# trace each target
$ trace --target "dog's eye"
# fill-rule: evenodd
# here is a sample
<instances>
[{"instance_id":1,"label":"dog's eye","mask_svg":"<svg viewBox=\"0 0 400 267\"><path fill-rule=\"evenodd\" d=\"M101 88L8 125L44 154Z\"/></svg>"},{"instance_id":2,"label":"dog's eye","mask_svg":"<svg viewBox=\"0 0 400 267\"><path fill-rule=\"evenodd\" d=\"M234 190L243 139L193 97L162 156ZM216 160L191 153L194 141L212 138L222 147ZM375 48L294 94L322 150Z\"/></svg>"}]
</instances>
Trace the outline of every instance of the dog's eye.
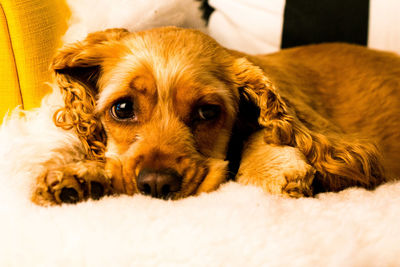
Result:
<instances>
[{"instance_id":1,"label":"dog's eye","mask_svg":"<svg viewBox=\"0 0 400 267\"><path fill-rule=\"evenodd\" d=\"M133 119L135 116L134 110L133 103L131 100L127 99L123 99L115 103L111 108L111 115L116 119L120 120L124 120Z\"/></svg>"},{"instance_id":2,"label":"dog's eye","mask_svg":"<svg viewBox=\"0 0 400 267\"><path fill-rule=\"evenodd\" d=\"M198 108L198 116L200 120L211 120L215 119L219 116L220 112L220 107L217 105L205 105Z\"/></svg>"}]
</instances>

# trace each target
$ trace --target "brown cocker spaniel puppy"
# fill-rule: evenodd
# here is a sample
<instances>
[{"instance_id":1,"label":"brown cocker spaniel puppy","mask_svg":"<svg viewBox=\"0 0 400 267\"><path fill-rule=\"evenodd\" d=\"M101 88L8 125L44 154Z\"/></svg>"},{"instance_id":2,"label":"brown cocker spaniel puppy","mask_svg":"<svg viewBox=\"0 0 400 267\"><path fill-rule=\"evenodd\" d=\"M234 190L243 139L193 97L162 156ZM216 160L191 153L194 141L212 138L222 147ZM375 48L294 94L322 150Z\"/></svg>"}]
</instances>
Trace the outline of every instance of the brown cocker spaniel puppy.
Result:
<instances>
[{"instance_id":1,"label":"brown cocker spaniel puppy","mask_svg":"<svg viewBox=\"0 0 400 267\"><path fill-rule=\"evenodd\" d=\"M57 126L76 133L85 147L84 158L52 169L37 180L38 188L31 199L39 204L73 202L106 194L131 194L141 193L165 199L176 199L214 190L230 176L241 183L258 185L268 192L293 197L309 196L322 191L338 191L350 186L361 186L371 190L383 182L400 178L400 58L393 54L369 50L358 46L342 44L328 44L299 47L268 55L252 56L226 49L200 31L168 27L141 32L131 33L123 29L114 29L90 34L84 41L65 46L57 53L52 64L57 85L63 92L65 105L53 115Z\"/></svg>"}]
</instances>

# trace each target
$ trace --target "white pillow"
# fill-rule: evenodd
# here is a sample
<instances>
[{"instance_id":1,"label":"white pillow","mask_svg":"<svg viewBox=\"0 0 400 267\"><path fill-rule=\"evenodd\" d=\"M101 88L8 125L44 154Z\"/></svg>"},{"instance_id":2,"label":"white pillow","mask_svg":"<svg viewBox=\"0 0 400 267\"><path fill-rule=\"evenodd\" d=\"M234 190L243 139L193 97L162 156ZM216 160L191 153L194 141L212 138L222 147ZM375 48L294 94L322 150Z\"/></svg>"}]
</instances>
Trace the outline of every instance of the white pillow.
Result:
<instances>
[{"instance_id":1,"label":"white pillow","mask_svg":"<svg viewBox=\"0 0 400 267\"><path fill-rule=\"evenodd\" d=\"M257 54L268 53L278 51L281 47L282 32L284 20L284 12L286 0L209 0L209 4L216 10L211 14L208 26L209 34L224 46L233 49L252 54ZM369 5L368 40L368 46L373 48L392 51L400 53L400 1L394 0L370 0Z\"/></svg>"},{"instance_id":2,"label":"white pillow","mask_svg":"<svg viewBox=\"0 0 400 267\"><path fill-rule=\"evenodd\" d=\"M117 0L111 1L107 0L66 0L72 12L69 28L64 37L64 42L68 43L84 39L88 33L96 31L104 30L108 28L125 28L132 31L144 30L157 27L166 26L175 26L205 30L205 22L201 17L200 2L193 0Z\"/></svg>"}]
</instances>

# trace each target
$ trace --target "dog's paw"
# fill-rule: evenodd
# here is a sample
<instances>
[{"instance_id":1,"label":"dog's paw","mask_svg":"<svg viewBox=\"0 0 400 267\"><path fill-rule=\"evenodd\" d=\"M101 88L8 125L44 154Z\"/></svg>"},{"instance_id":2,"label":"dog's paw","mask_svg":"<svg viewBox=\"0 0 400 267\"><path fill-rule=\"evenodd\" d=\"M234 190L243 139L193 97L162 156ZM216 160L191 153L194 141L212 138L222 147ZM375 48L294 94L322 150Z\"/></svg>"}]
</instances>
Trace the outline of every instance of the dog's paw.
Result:
<instances>
[{"instance_id":1,"label":"dog's paw","mask_svg":"<svg viewBox=\"0 0 400 267\"><path fill-rule=\"evenodd\" d=\"M286 182L281 188L281 193L282 195L294 198L313 196L312 183L316 172L314 168L310 165L305 162L303 162L302 166L297 169L289 171L283 174L284 178Z\"/></svg>"},{"instance_id":2,"label":"dog's paw","mask_svg":"<svg viewBox=\"0 0 400 267\"><path fill-rule=\"evenodd\" d=\"M72 163L55 168L50 169L43 175L37 179L36 187L32 196L32 201L40 205L50 205L66 203L76 203L89 198L98 199L111 192L111 185L110 180L107 176L103 164L96 162L87 161L81 162Z\"/></svg>"},{"instance_id":3,"label":"dog's paw","mask_svg":"<svg viewBox=\"0 0 400 267\"><path fill-rule=\"evenodd\" d=\"M253 142L248 145L243 153L241 162L236 179L239 183L260 186L266 192L283 196L296 198L313 195L312 184L315 174L315 169L307 161L303 154L297 148L286 146L274 146L259 142L254 142L253 138Z\"/></svg>"},{"instance_id":4,"label":"dog's paw","mask_svg":"<svg viewBox=\"0 0 400 267\"><path fill-rule=\"evenodd\" d=\"M315 170L310 164L309 166L305 161L303 165L295 169L285 169L286 165L279 172L276 168L267 170L263 168L263 173L258 170L250 172L242 171L238 174L237 181L243 184L250 184L260 186L266 192L287 197L296 198L313 196L312 182L315 174Z\"/></svg>"}]
</instances>

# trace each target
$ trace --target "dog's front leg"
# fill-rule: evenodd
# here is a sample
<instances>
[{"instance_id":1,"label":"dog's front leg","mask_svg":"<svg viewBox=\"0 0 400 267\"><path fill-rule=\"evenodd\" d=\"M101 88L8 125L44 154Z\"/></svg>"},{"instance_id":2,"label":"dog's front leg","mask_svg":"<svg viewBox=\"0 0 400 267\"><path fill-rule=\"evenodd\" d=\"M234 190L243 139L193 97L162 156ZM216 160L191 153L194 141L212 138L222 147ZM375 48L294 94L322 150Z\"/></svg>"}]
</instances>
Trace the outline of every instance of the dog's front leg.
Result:
<instances>
[{"instance_id":1,"label":"dog's front leg","mask_svg":"<svg viewBox=\"0 0 400 267\"><path fill-rule=\"evenodd\" d=\"M312 182L315 174L315 170L307 161L304 155L296 148L288 146L281 146L266 144L264 141L264 133L261 131L255 133L250 137L243 150L242 154L242 158L236 179L239 183L260 186L267 192L292 197L312 196Z\"/></svg>"}]
</instances>

